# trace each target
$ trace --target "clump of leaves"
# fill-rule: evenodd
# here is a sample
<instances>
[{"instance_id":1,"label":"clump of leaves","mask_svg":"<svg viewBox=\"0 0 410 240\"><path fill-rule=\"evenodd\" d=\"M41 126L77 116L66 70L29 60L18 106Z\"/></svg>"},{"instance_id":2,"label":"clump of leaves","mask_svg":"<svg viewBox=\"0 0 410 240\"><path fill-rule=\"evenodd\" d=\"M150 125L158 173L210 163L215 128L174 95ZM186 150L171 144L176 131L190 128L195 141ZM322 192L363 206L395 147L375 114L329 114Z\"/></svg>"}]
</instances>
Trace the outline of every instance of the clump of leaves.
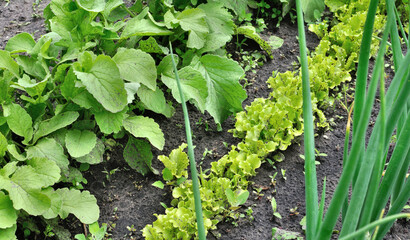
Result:
<instances>
[{"instance_id":1,"label":"clump of leaves","mask_svg":"<svg viewBox=\"0 0 410 240\"><path fill-rule=\"evenodd\" d=\"M216 224L226 217L233 216L236 210L245 203L249 195L247 188L249 184L248 179L256 174L255 170L261 166L261 159L256 155L237 150L233 148L230 153L218 161L211 163L212 166L208 175L203 172L199 175L201 184L200 189L204 218L204 223L206 231L208 231L216 228ZM147 239L169 239L185 237L189 239L196 235L194 203L191 180L187 180L182 183L177 183L173 181L166 182L173 186L172 195L174 198L171 202L171 207L166 209L165 215L157 215L157 220L151 225L147 225L143 230L143 236ZM180 148L173 150L169 158L175 161L172 165L176 165L181 166L186 165L187 155L181 150L186 147L183 144ZM160 155L159 160L164 161L164 165L170 165L167 157ZM174 171L172 180L177 178L176 170ZM164 170L165 174L168 171Z\"/></svg>"},{"instance_id":2,"label":"clump of leaves","mask_svg":"<svg viewBox=\"0 0 410 240\"><path fill-rule=\"evenodd\" d=\"M122 1L111 1L53 0L43 12L50 32L35 41L29 33L21 33L9 39L4 51L0 49L0 102L2 109L0 117L0 186L2 198L8 218L0 227L0 231L12 239L15 231L18 213L24 211L31 215L52 218L59 216L64 219L71 212L84 223L92 223L98 219L98 209L95 198L87 192L69 188L71 183L81 181L83 175L76 167L82 164L97 164L103 161L106 148L104 140L107 136L119 137L128 135L128 142L124 150L124 158L128 164L142 174L156 170L151 167L151 145L162 151L164 144L164 136L157 123L151 118L139 115L132 110L139 106L170 118L175 110L167 102L164 93L159 86L165 85L178 102L179 91L174 82L173 72L167 48L161 44L170 40L177 43L180 49L190 54L183 55L178 72L181 77L183 95L202 112L208 111L219 125L231 114L242 110L242 102L247 96L238 81L244 72L235 61L210 53L222 48L231 39L234 32L233 17L226 7L222 7L222 3L212 2L201 4L194 8L189 6L164 4L143 6L140 2L128 9ZM159 58L163 58L158 67L155 61Z\"/></svg>"}]
</instances>

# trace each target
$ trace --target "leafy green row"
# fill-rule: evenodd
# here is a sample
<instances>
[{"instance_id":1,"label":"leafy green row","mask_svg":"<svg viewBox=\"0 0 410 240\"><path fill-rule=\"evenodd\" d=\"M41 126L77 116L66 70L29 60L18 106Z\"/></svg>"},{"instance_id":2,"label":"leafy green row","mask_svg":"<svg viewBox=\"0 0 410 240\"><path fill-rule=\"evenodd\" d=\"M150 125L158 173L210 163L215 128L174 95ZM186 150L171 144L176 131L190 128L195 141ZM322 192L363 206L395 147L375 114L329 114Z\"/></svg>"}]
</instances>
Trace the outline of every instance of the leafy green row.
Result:
<instances>
[{"instance_id":1,"label":"leafy green row","mask_svg":"<svg viewBox=\"0 0 410 240\"><path fill-rule=\"evenodd\" d=\"M242 204L247 200L249 193L247 189L249 183L247 179L256 174L255 170L261 166L262 158L256 154L249 153L233 147L231 151L217 162L213 162L209 175L205 172L201 172L199 176L201 183L200 191L201 195L205 229L208 231L216 228L216 224L224 219L231 210ZM194 203L191 180L185 180L188 175L186 169L188 165L188 158L183 149L187 147L185 143L178 148L172 151L169 158L164 156L159 157L165 166L163 173L164 180L173 187L172 194L174 198L171 203L171 207L167 208L165 215L157 215L157 220L151 225L147 225L143 230L143 236L147 239L191 239L197 233L196 226Z\"/></svg>"},{"instance_id":2,"label":"leafy green row","mask_svg":"<svg viewBox=\"0 0 410 240\"><path fill-rule=\"evenodd\" d=\"M318 127L327 127L328 123L320 107L332 105L333 100L329 93L333 89L343 83L351 80L350 72L358 60L362 31L366 18L366 12L369 1L355 1L349 4L341 3L336 6L333 0L325 3L333 10L344 8L344 10L335 14L339 22L330 28L327 22L311 25L310 29L318 35L322 40L308 59L309 65L309 74L311 78L312 104L313 112L316 117L316 123ZM272 90L269 99L256 99L251 105L246 107L246 111L237 114L234 132L234 136L242 138L247 142L261 141L265 143L276 143L275 149L285 150L292 142L295 137L301 135L303 130L302 107L302 95L301 72L289 72L282 73L274 73L268 81L269 86ZM379 10L374 29L382 29L384 22L384 16ZM371 49L371 53L377 53L377 41L375 37ZM379 30L374 33L376 37Z\"/></svg>"},{"instance_id":3,"label":"leafy green row","mask_svg":"<svg viewBox=\"0 0 410 240\"><path fill-rule=\"evenodd\" d=\"M201 194L203 207L205 227L208 231L216 228L216 224L231 214L234 209L245 202L249 194L247 190L249 184L248 179L256 174L256 170L268 154L276 150L285 150L291 144L293 139L303 133L302 98L302 85L300 72L289 72L282 73L276 73L267 81L272 91L268 99L262 98L255 99L244 111L236 114L236 122L233 135L244 140L218 161L212 163L212 168L200 174L201 184ZM344 16L341 12L338 17L341 22L335 25L329 32L322 24L315 28L321 27L323 33L321 42L309 59L313 109L318 127L328 127L324 114L320 108L328 105L335 101L328 95L331 90L342 83L351 80L350 71L357 60L356 50L360 48L361 31L364 25L366 8L357 6L365 6L370 1L360 1L342 5L349 9ZM143 230L143 236L147 239L191 239L196 233L195 214L190 180L184 181L186 175L179 174L188 164L187 155L181 151L186 147L182 146L171 153L170 160L163 156L159 157L166 167L163 173L164 180L173 187L172 194L174 199L164 215L157 215L157 220L151 225L147 225ZM349 45L344 45L326 35L341 36L344 40L348 39ZM353 18L357 25L353 31L348 24ZM382 25L382 15L378 24ZM373 50L377 49L375 44Z\"/></svg>"},{"instance_id":4,"label":"leafy green row","mask_svg":"<svg viewBox=\"0 0 410 240\"><path fill-rule=\"evenodd\" d=\"M186 99L190 100L201 112L208 111L219 124L231 114L242 109L241 103L247 96L238 81L244 72L237 63L220 55L208 53L221 49L232 37L234 31L233 16L220 3L213 1L201 4L194 8L190 7L190 0L175 6L162 2L158 5L146 7L139 1L128 9L122 0L98 1L72 0L53 0L43 12L50 32L44 35L36 42L29 33L20 33L9 40L4 50L0 50L0 102L2 110L0 117L0 215L8 217L0 219L0 239L14 239L19 215L26 213L48 219L57 217L66 218L71 212L83 223L93 223L98 219L99 211L95 198L87 191L79 191L81 181L85 181L77 166L102 163L104 153L113 138L120 138L127 134L129 140L124 150L124 157L130 166L142 174L151 171L151 144L161 150L165 141L162 131L153 119L134 113L134 108L147 109L168 117L173 115L174 110L171 104L167 103L163 89L168 87L177 101L179 92L174 80L171 63L167 48L160 44L175 41L180 50L190 54L182 56L179 71ZM55 187L56 182L61 188Z\"/></svg>"}]
</instances>

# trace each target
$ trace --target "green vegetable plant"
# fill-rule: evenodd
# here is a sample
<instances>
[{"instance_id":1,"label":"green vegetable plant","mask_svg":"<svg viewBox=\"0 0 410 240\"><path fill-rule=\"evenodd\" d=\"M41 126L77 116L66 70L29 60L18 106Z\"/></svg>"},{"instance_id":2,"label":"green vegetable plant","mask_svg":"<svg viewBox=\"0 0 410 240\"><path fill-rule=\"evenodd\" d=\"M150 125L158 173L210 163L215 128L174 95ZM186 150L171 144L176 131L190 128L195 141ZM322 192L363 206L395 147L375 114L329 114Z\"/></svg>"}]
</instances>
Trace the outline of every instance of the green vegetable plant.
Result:
<instances>
[{"instance_id":1,"label":"green vegetable plant","mask_svg":"<svg viewBox=\"0 0 410 240\"><path fill-rule=\"evenodd\" d=\"M301 55L304 83L308 87L304 89L305 155L306 156L305 169L306 187L307 239L329 239L340 214L342 215L342 227L339 237L343 239L364 239L365 235L369 235L374 239L382 239L397 218L409 217L409 213L400 213L410 197L409 181L405 178L410 164L408 153L410 147L409 136L409 118L407 113L409 100L409 73L407 67L410 62L410 56L408 52L404 57L400 45L394 1L386 0L387 21L384 29L383 36L370 82L367 86L368 65L372 41L373 28L375 24L378 4L378 0L371 0L364 28L363 39L361 43L356 82L353 124L352 143L349 150L349 132L347 130L343 171L325 216L323 208L325 198L323 194L319 208L318 206L314 151L313 124L310 95L306 52L302 52L306 47L303 36L304 32L300 0L297 0ZM395 75L386 93L384 89L384 59L387 41L390 36L394 62ZM374 127L371 132L370 140L365 145L365 136L379 83L380 95L380 110ZM395 129L399 136L391 157L386 159L391 137ZM351 185L352 196L348 200L348 192ZM390 203L387 207L387 213L383 212L390 198ZM382 174L386 164L385 174Z\"/></svg>"},{"instance_id":2,"label":"green vegetable plant","mask_svg":"<svg viewBox=\"0 0 410 240\"><path fill-rule=\"evenodd\" d=\"M151 145L160 150L164 147L164 136L157 123L151 118L140 115L136 109L149 110L170 118L174 111L162 89L169 88L174 99L179 102L179 90L174 80L170 56L163 57L170 51L164 44L171 41L178 45L178 49L187 53L181 59L178 72L186 99L203 112L208 111L218 125L232 113L242 110L242 101L247 97L239 82L244 70L237 63L214 53L230 41L234 32L233 17L228 9L217 2L202 3L193 8L188 3L175 5L162 3L145 6L138 1L128 9L122 0L113 1L53 0L43 11L47 27L51 30L37 41L28 33L21 33L9 39L4 50L0 50L0 102L2 110L0 118L0 183L2 208L8 217L0 222L0 235L13 240L19 215L24 212L33 216L41 216L47 219L58 217L65 218L72 212L83 223L90 224L97 221L99 213L95 198L87 191L80 191L84 179L78 167L84 164L97 164L103 162L106 149L112 148L113 138L129 137L123 153L125 161L142 175L157 171L151 167Z\"/></svg>"},{"instance_id":3,"label":"green vegetable plant","mask_svg":"<svg viewBox=\"0 0 410 240\"><path fill-rule=\"evenodd\" d=\"M102 240L104 239L111 240L111 238L106 238L107 230L107 226L106 224L102 224L102 225L100 228L98 222L97 222L90 225L89 226L89 231L90 235L88 236L87 236L83 234L79 234L75 235L75 239L78 240Z\"/></svg>"},{"instance_id":4,"label":"green vegetable plant","mask_svg":"<svg viewBox=\"0 0 410 240\"><path fill-rule=\"evenodd\" d=\"M304 124L302 115L303 111L302 106L303 102L301 76L299 72L276 73L267 81L272 91L268 99L260 98L256 100L242 112L236 113L236 123L233 132L234 136L242 138L242 142L232 148L230 152L219 160L211 164L211 168L200 172L202 204L203 208L205 228L208 231L216 228L217 223L230 216L234 216L239 206L234 206L242 195L249 185L248 179L256 174L257 169L268 154L277 150L284 150L291 144L294 139L302 134ZM189 179L179 184L171 182L173 199L171 203L171 207L167 208L165 214L156 215L157 219L154 223L146 226L143 230L143 236L147 239L170 239L175 238L190 239L196 235L195 220L195 215L193 210L192 183ZM317 127L328 127L327 122L321 108L327 106L330 98L330 91L341 83L350 80L349 72L345 72L341 67L349 56L338 60L325 49L333 49L330 42L326 48L317 48L308 60L314 67L310 70L314 79L311 84L313 107ZM363 27L364 21L358 23ZM344 21L350 21L346 16ZM352 40L354 44L358 43Z\"/></svg>"}]
</instances>

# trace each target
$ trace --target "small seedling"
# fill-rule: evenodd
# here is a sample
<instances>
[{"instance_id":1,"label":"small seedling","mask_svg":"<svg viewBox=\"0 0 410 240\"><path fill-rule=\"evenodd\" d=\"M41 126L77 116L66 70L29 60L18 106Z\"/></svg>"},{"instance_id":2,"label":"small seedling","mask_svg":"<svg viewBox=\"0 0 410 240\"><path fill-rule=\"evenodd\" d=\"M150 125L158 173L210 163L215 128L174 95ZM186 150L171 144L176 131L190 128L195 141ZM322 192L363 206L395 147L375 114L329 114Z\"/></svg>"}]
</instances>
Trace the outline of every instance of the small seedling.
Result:
<instances>
[{"instance_id":1,"label":"small seedling","mask_svg":"<svg viewBox=\"0 0 410 240\"><path fill-rule=\"evenodd\" d=\"M89 225L89 228L90 236L85 235L83 234L79 234L75 235L75 239L80 240L101 240L105 239L107 240L111 240L111 238L109 238L105 237L109 235L107 232L107 224L103 223L101 227L100 228L98 222L92 223L94 224Z\"/></svg>"},{"instance_id":2,"label":"small seedling","mask_svg":"<svg viewBox=\"0 0 410 240\"><path fill-rule=\"evenodd\" d=\"M260 199L265 195L261 192L266 189L264 189L261 187L253 187L253 191L254 189L253 193L256 195L258 196L254 199Z\"/></svg>"},{"instance_id":3,"label":"small seedling","mask_svg":"<svg viewBox=\"0 0 410 240\"><path fill-rule=\"evenodd\" d=\"M253 209L250 207L248 207L246 211L246 214L249 220L252 221L254 220L254 218L252 214L253 214Z\"/></svg>"},{"instance_id":4,"label":"small seedling","mask_svg":"<svg viewBox=\"0 0 410 240\"><path fill-rule=\"evenodd\" d=\"M296 215L297 215L300 213L297 211L298 207L294 207L296 208L291 208L290 210L290 214L291 216Z\"/></svg>"},{"instance_id":5,"label":"small seedling","mask_svg":"<svg viewBox=\"0 0 410 240\"><path fill-rule=\"evenodd\" d=\"M212 150L208 150L206 147L204 153L203 151L203 155L201 159L202 160L203 160L208 156L213 154L213 151Z\"/></svg>"},{"instance_id":6,"label":"small seedling","mask_svg":"<svg viewBox=\"0 0 410 240\"><path fill-rule=\"evenodd\" d=\"M268 176L271 178L271 182L272 186L275 186L276 184L276 177L278 172L275 172L273 176Z\"/></svg>"},{"instance_id":7,"label":"small seedling","mask_svg":"<svg viewBox=\"0 0 410 240\"><path fill-rule=\"evenodd\" d=\"M273 216L277 218L282 219L282 217L278 211L277 213L277 206L276 199L272 196L271 198L270 196L271 205L273 212Z\"/></svg>"},{"instance_id":8,"label":"small seedling","mask_svg":"<svg viewBox=\"0 0 410 240\"><path fill-rule=\"evenodd\" d=\"M102 172L106 174L106 178L109 182L110 181L112 176L118 171L119 171L119 168L116 168L108 171L108 170L104 168L106 170L102 171Z\"/></svg>"},{"instance_id":9,"label":"small seedling","mask_svg":"<svg viewBox=\"0 0 410 240\"><path fill-rule=\"evenodd\" d=\"M132 226L128 226L126 227L129 232L130 230L130 233L133 233L137 231L137 229L133 226L135 225L130 225Z\"/></svg>"}]
</instances>

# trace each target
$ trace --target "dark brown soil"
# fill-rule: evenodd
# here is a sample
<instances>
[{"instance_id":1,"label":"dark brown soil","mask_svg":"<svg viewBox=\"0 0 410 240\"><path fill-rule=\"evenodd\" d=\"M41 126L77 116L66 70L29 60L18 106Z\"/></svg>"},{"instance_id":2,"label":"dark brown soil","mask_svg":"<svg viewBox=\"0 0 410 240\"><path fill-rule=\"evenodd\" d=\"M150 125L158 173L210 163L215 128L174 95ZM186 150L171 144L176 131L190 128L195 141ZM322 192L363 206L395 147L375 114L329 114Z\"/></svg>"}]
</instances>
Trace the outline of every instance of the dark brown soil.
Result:
<instances>
[{"instance_id":1,"label":"dark brown soil","mask_svg":"<svg viewBox=\"0 0 410 240\"><path fill-rule=\"evenodd\" d=\"M251 180L255 183L248 190L252 193L243 210L252 207L254 220L250 221L247 217L218 224L218 230L207 235L209 239L215 239L214 235L220 234L222 239L272 239L272 227L298 232L303 232L299 223L305 214L304 195L304 161L298 156L303 154L303 139L299 138L289 149L284 152L285 160L275 165L276 170L266 162L258 171L258 175ZM150 174L145 177L128 168L122 157L122 147L118 146L111 152L107 154L107 161L97 166L92 166L86 176L89 183L86 188L96 196L101 210L100 223L109 223L112 239L142 239L140 229L156 220L154 213L163 214L165 211L160 202L170 205L171 197L169 190L161 190L151 185L154 181L161 180L160 176ZM342 155L347 115L339 103L327 110L329 119L333 119L332 130L320 133L316 138L316 149L328 156L319 158L320 164L317 169L319 183L326 176L327 180L326 197L330 198L337 183L342 167ZM284 21L278 29L272 29L263 34L277 36L284 39L284 45L274 52L274 60L268 62L255 73L248 73L247 77L251 84L246 88L249 98L244 102L244 106L249 105L255 98L268 96L269 90L265 82L272 75L272 71L282 71L293 70L299 52L296 26ZM194 137L196 159L206 170L212 161L216 161L229 151L225 144L236 145L240 140L234 138L228 130L234 128L234 118L229 118L222 126L224 131L218 132L209 114L203 115L193 107L189 107L190 119ZM45 32L43 19L38 16L49 1L43 0L34 12L31 0L11 0L7 7L5 2L0 1L0 49L4 48L7 39L20 32L29 32L38 37ZM185 141L185 133L183 127L183 117L181 108L176 105L176 113L170 120L152 113L148 113L157 121L165 135L166 143L163 151L154 150L153 167L163 169L155 156L167 155ZM410 239L409 224L404 220L400 220L385 239ZM275 197L282 219L274 218L268 197ZM313 33L307 33L308 48L313 50L319 41ZM74 235L82 232L82 225L77 221L71 221L68 225ZM269 177L278 172L274 187ZM260 195L256 193L253 188L264 188ZM213 152L204 158L203 153L207 150ZM126 138L119 142L125 146ZM281 169L286 170L285 177L281 173ZM118 169L112 174L106 173Z\"/></svg>"}]
</instances>

